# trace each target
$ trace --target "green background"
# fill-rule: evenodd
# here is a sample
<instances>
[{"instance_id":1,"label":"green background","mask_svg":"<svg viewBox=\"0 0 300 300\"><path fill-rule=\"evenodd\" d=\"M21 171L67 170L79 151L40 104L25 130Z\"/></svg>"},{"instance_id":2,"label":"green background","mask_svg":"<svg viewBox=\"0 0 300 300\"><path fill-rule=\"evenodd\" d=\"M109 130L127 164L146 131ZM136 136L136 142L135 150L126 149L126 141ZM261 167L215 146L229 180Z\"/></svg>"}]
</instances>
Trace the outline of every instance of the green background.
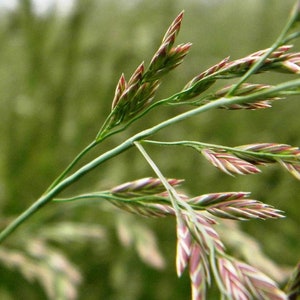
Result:
<instances>
[{"instance_id":1,"label":"green background","mask_svg":"<svg viewBox=\"0 0 300 300\"><path fill-rule=\"evenodd\" d=\"M126 1L82 0L68 16L54 13L38 16L34 13L29 1L20 1L18 9L6 13L0 12L0 214L0 224L2 228L38 198L75 155L93 139L110 110L116 84L123 71L128 79L140 62L148 63L159 45L165 30L180 11L185 10L184 22L176 43L193 42L192 49L182 65L165 77L157 98L169 96L179 90L193 77L229 55L233 60L270 46L284 25L294 1L267 0L179 1L135 1L130 4ZM59 253L64 262L81 271L82 281L78 288L78 299L189 299L190 287L187 273L179 280L175 271L175 223L173 219L147 219L126 214L104 203L94 202L52 204L42 209L3 244L4 253L19 253L25 262L18 265L5 264L5 255L0 257L0 299L46 299L45 287L41 283L49 268L67 277L50 286L56 293L53 299L74 299L67 294L71 289L64 280L72 286L71 276L63 266L63 271L55 269L47 259L33 255L30 247L36 242L45 245L49 258ZM152 157L167 177L185 178L184 190L191 195L225 191L251 191L253 197L286 212L286 219L248 222L238 225L247 233L236 240L239 230L230 223L224 225L220 237L229 243L228 251L243 259L242 250L259 266L273 271L273 267L283 275L299 258L300 183L277 165L263 168L263 174L237 177L227 176L211 166L194 151L187 149L146 146ZM262 142L286 143L295 146L300 145L298 96L274 103L273 109L254 111L211 111L165 129L156 135L155 139L173 140L188 139L230 146ZM123 182L154 175L137 150L132 149L95 170L66 191L64 195L107 189ZM91 153L87 160L116 145L132 134L186 110L182 107L171 107L152 112L126 132L113 137ZM253 78L252 82L275 83L295 77L281 74L261 74ZM148 237L156 237L158 250L148 251L145 258L137 244ZM165 260L164 268L154 268L153 256L158 251ZM29 272L36 263L43 267L31 281ZM258 240L261 251L271 259L262 258L253 249L258 246L253 240ZM125 226L132 240L126 244Z\"/></svg>"}]
</instances>

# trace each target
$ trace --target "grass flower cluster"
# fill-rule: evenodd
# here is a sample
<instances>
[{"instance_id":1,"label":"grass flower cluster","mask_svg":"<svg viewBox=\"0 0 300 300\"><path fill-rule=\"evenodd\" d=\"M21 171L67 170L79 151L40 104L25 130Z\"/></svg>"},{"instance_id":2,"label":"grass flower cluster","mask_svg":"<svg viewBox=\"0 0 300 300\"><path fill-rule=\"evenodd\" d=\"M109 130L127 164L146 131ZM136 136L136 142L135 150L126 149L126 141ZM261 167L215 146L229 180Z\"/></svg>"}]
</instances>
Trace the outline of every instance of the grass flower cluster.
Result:
<instances>
[{"instance_id":1,"label":"grass flower cluster","mask_svg":"<svg viewBox=\"0 0 300 300\"><path fill-rule=\"evenodd\" d=\"M291 41L299 36L300 4L298 2L281 34L271 47L232 61L228 57L191 79L176 93L167 98L159 100L155 98L163 76L172 71L183 62L191 47L191 43L175 44L183 19L183 11L178 15L167 30L158 49L146 68L144 61L139 65L127 81L123 73L117 84L111 106L111 111L94 139L71 163L57 178L37 201L0 233L1 243L29 218L46 204L50 205L54 201L61 204L76 200L93 198L106 201L128 212L147 217L172 217L176 219L177 246L176 268L179 278L186 269L190 276L192 300L206 299L207 291L214 281L223 299L245 300L250 299L296 299L300 288L298 266L286 289L280 289L275 281L256 268L241 261L228 253L216 228L219 219L228 219L239 221L258 219L262 220L284 218L283 212L258 200L250 198L250 192L238 191L230 191L191 196L180 190L184 180L175 178L166 178L147 152L145 147L165 146L188 147L194 149L216 168L229 175L246 175L260 173L266 165L278 164L300 181L300 151L298 147L275 143L257 143L232 147L205 143L200 141L156 141L150 139L153 134L168 126L213 109L219 108L232 110L243 109L250 110L270 108L274 101L279 101L290 95L300 94L300 79L285 81L276 85L251 82L251 75L267 72L277 72L298 75L300 71L300 52L291 52L292 48ZM86 174L106 161L133 147L138 150L155 173L157 177L147 177L124 183L103 191L98 191L66 198L59 198L59 194ZM137 133L110 150L105 152L82 167L76 169L78 161L92 149L111 136L125 130L133 123L158 106L186 105L190 109L143 131ZM236 78L236 83L226 84L221 88L205 94L205 90L212 87L216 81L222 81ZM74 281L79 281L77 273L73 269ZM40 245L41 253L47 255L47 250ZM14 263L18 262L11 256L7 256ZM0 256L5 255L5 250L0 250Z\"/></svg>"}]
</instances>

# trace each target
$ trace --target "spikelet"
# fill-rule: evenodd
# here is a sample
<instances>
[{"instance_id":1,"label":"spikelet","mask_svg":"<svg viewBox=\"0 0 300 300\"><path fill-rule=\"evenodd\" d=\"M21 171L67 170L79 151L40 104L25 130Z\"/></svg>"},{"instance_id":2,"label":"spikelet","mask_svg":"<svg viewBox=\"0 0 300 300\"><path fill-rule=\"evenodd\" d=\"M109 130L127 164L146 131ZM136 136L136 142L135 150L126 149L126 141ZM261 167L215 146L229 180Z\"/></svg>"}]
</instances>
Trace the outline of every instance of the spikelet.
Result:
<instances>
[{"instance_id":1,"label":"spikelet","mask_svg":"<svg viewBox=\"0 0 300 300\"><path fill-rule=\"evenodd\" d=\"M144 178L122 184L111 189L111 193L119 197L126 198L130 198L148 195L155 195L161 193L165 191L165 188L163 184L159 178L147 177L145 178ZM175 187L179 185L183 182L183 180L175 179L167 179L168 183L172 186Z\"/></svg>"},{"instance_id":2,"label":"spikelet","mask_svg":"<svg viewBox=\"0 0 300 300\"><path fill-rule=\"evenodd\" d=\"M170 71L180 65L187 54L191 46L191 43L180 44L174 47L173 46L180 29L183 17L183 12L181 12L175 19L169 27L164 36L161 44L151 60L149 66L146 71L143 63L141 63L133 73L127 83L124 74L122 74L118 82L112 104L112 112L109 121L105 130L109 130L123 123L131 120L143 110L149 106L153 101L156 92L160 84L160 79ZM97 139L101 134L99 132Z\"/></svg>"},{"instance_id":3,"label":"spikelet","mask_svg":"<svg viewBox=\"0 0 300 300\"><path fill-rule=\"evenodd\" d=\"M203 149L201 152L203 155L209 162L222 171L230 175L236 174L243 175L259 173L260 171L256 166L251 163L250 163L245 160L241 159L236 156L235 155L223 152L216 152L212 150L208 149Z\"/></svg>"},{"instance_id":4,"label":"spikelet","mask_svg":"<svg viewBox=\"0 0 300 300\"><path fill-rule=\"evenodd\" d=\"M222 257L218 259L218 268L220 275L220 277L223 283L229 298L235 300L246 299L244 300L253 299L262 299L287 300L286 296L277 286L274 281L264 274L258 270L244 263L234 259L224 258Z\"/></svg>"}]
</instances>

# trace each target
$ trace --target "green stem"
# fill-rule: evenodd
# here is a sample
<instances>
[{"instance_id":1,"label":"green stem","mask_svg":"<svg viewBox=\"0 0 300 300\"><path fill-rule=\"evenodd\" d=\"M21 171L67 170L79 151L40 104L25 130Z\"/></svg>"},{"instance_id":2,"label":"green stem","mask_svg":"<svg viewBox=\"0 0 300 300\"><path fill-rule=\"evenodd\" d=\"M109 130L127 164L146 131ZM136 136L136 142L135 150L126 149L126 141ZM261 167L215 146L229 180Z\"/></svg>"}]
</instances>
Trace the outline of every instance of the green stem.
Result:
<instances>
[{"instance_id":1,"label":"green stem","mask_svg":"<svg viewBox=\"0 0 300 300\"><path fill-rule=\"evenodd\" d=\"M133 197L127 198L119 197L113 194L109 191L105 191L101 192L98 192L79 195L73 197L67 198L56 198L52 200L55 202L70 202L80 200L93 199L97 199L112 200L124 203L130 203L132 204L133 202L137 203L141 202L142 203L153 203L155 200L155 203L159 202L169 204L169 202L165 197L154 195L144 195ZM197 208L199 207L198 205Z\"/></svg>"},{"instance_id":2,"label":"green stem","mask_svg":"<svg viewBox=\"0 0 300 300\"><path fill-rule=\"evenodd\" d=\"M264 158L277 160L278 159L290 160L295 161L299 161L299 155L281 154L252 151L240 149L237 147L230 147L226 146L200 142L196 141L180 141L168 142L162 141L146 140L141 141L144 143L155 144L165 146L186 146L194 148L208 148L218 150L225 150L229 152L236 153L244 154L248 154L259 157Z\"/></svg>"},{"instance_id":3,"label":"green stem","mask_svg":"<svg viewBox=\"0 0 300 300\"><path fill-rule=\"evenodd\" d=\"M216 259L215 250L213 246L210 250L211 252L210 259L210 263L214 277L218 287L221 292L222 296L226 297L227 299L231 299L230 295L229 294L224 285L218 270L216 263ZM219 253L218 253L219 255L221 254Z\"/></svg>"},{"instance_id":4,"label":"green stem","mask_svg":"<svg viewBox=\"0 0 300 300\"><path fill-rule=\"evenodd\" d=\"M67 167L53 182L46 191L46 193L53 189L62 179L66 177L66 176L76 164L82 157L99 143L95 140L91 143L79 153Z\"/></svg>"},{"instance_id":5,"label":"green stem","mask_svg":"<svg viewBox=\"0 0 300 300\"><path fill-rule=\"evenodd\" d=\"M171 97L157 101L152 104L139 114L135 116L126 123L121 127L111 131L105 135L105 138L107 138L110 136L121 132L128 128L130 125L136 121L141 118L153 109L158 106L163 104L173 98L176 95L172 95Z\"/></svg>"},{"instance_id":6,"label":"green stem","mask_svg":"<svg viewBox=\"0 0 300 300\"><path fill-rule=\"evenodd\" d=\"M106 152L85 165L72 174L58 182L56 186L49 190L13 221L0 233L0 243L2 242L10 235L25 221L32 215L49 202L62 191L86 174L104 162L132 147L136 141L140 141L171 125L198 114L223 105L235 104L254 101L277 93L281 91L292 89L300 87L300 79L295 80L283 83L271 88L260 91L251 95L228 98L222 98L178 115L152 127L142 131L131 137L116 147Z\"/></svg>"},{"instance_id":7,"label":"green stem","mask_svg":"<svg viewBox=\"0 0 300 300\"><path fill-rule=\"evenodd\" d=\"M113 130L106 134L105 137L106 138L110 136L123 131L127 128L133 123L144 116L145 115L158 106L165 104L174 105L176 105L176 103L171 103L175 100L181 95L185 94L185 93L190 90L195 86L193 86L189 88L189 89L178 92L167 98L162 99L153 103L140 113L135 116L122 126L122 127L115 130ZM189 102L185 102L184 104L189 104ZM192 103L195 101L191 102Z\"/></svg>"},{"instance_id":8,"label":"green stem","mask_svg":"<svg viewBox=\"0 0 300 300\"><path fill-rule=\"evenodd\" d=\"M208 245L210 249L210 254L214 256L214 244L211 237L207 233L201 225L198 225L197 216L191 205L190 206L187 202L182 200L175 189L170 185L157 166L147 153L140 143L136 142L134 143L149 164L162 182L166 189L169 195L173 208L174 208L178 225L181 225L187 222L183 218L182 211L181 213L181 208L184 208L186 212L188 212L191 219L194 225L201 233ZM191 231L192 236L194 231Z\"/></svg>"},{"instance_id":9,"label":"green stem","mask_svg":"<svg viewBox=\"0 0 300 300\"><path fill-rule=\"evenodd\" d=\"M291 15L282 31L274 43L264 55L244 74L238 82L238 83L234 85L228 93L227 96L229 96L233 95L235 91L239 88L241 84L245 82L251 75L256 73L257 71L272 52L285 43L286 41L290 36L286 37L288 33L295 24L296 22L299 18L299 9L300 3L298 0L291 13Z\"/></svg>"},{"instance_id":10,"label":"green stem","mask_svg":"<svg viewBox=\"0 0 300 300\"><path fill-rule=\"evenodd\" d=\"M98 142L102 141L102 140L108 136L107 132L109 132L111 119L112 118L114 114L114 110L112 110L104 122L102 126L98 132L95 139Z\"/></svg>"},{"instance_id":11,"label":"green stem","mask_svg":"<svg viewBox=\"0 0 300 300\"><path fill-rule=\"evenodd\" d=\"M79 161L79 160L87 154L90 150L103 141L111 135L118 132L114 132L108 133L109 132L107 127L108 127L110 119L112 115L112 113L110 113L110 114L106 119L103 125L97 135L95 139L79 153L67 167L53 182L46 191L46 193L48 192L56 186L62 179L66 177L66 176L73 168Z\"/></svg>"},{"instance_id":12,"label":"green stem","mask_svg":"<svg viewBox=\"0 0 300 300\"><path fill-rule=\"evenodd\" d=\"M48 203L57 195L63 190L78 180L87 173L89 172L105 161L119 154L132 146L132 139L129 139L124 142L118 146L107 152L98 157L89 163L82 167L74 173L59 182L50 190L43 195L27 209L21 214L10 224L0 233L0 243L12 233L25 221L42 207Z\"/></svg>"},{"instance_id":13,"label":"green stem","mask_svg":"<svg viewBox=\"0 0 300 300\"><path fill-rule=\"evenodd\" d=\"M66 177L66 176L80 160L81 159L93 148L98 144L100 143L109 136L112 134L106 134L106 132L112 113L110 113L110 114L106 119L104 123L98 133L95 140L94 140L79 153L67 167L52 183L48 188L45 193L46 193L53 189L58 183L62 181L62 179Z\"/></svg>"},{"instance_id":14,"label":"green stem","mask_svg":"<svg viewBox=\"0 0 300 300\"><path fill-rule=\"evenodd\" d=\"M284 39L283 44L286 44L290 42L291 40L296 39L300 37L300 33L299 31L294 33L293 33L289 35Z\"/></svg>"},{"instance_id":15,"label":"green stem","mask_svg":"<svg viewBox=\"0 0 300 300\"><path fill-rule=\"evenodd\" d=\"M170 185L157 166L153 161L145 150L140 143L136 142L135 141L135 145L142 154L153 170L159 178L163 184L167 191L170 197L171 202L176 214L177 219L181 221L181 214L179 205L182 201L178 195L175 189Z\"/></svg>"},{"instance_id":16,"label":"green stem","mask_svg":"<svg viewBox=\"0 0 300 300\"><path fill-rule=\"evenodd\" d=\"M52 200L55 202L70 202L79 200L94 199L99 199L104 198L105 200L108 196L109 195L108 192L98 192L94 193L84 194L67 198L56 198Z\"/></svg>"}]
</instances>

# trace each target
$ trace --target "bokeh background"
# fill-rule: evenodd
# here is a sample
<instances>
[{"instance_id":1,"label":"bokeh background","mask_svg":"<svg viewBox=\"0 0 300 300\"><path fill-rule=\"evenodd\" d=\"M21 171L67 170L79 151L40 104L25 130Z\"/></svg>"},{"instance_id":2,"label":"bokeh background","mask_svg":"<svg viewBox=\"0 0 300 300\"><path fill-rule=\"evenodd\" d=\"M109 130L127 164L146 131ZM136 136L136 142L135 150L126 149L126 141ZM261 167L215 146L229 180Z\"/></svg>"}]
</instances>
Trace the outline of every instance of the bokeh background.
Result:
<instances>
[{"instance_id":1,"label":"bokeh background","mask_svg":"<svg viewBox=\"0 0 300 300\"><path fill-rule=\"evenodd\" d=\"M228 55L235 59L270 46L284 25L295 1L267 0L189 0L183 1L175 0L154 1L78 0L67 10L61 11L54 5L44 12L28 0L16 1L14 7L1 6L0 0L0 209L0 225L3 229L10 221L38 198L75 155L92 140L109 112L116 84L123 71L128 78L142 60L148 63L156 50L167 27L178 13L184 9L185 15L178 42L192 42L193 46L183 65L166 77L159 91L158 98L169 96L174 93L193 77ZM111 300L160 299L189 299L190 288L187 274L178 280L175 269L175 224L173 219L152 220L126 214L105 203L92 201L48 205L29 220L0 247L0 299L107 299ZM243 177L228 177L212 167L194 151L147 146L149 153L167 177L186 178L184 189L192 195L223 191L251 191L253 196L286 212L286 218L281 220L255 221L239 224L225 223L219 230L231 253L258 266L283 284L289 270L299 259L300 183L277 165L265 168L263 174ZM260 142L276 142L300 146L299 117L299 97L292 97L276 103L272 109L257 111L211 111L161 131L154 138L168 140L188 139L232 146ZM79 193L106 189L126 181L153 175L152 171L136 150L132 149L101 166L63 193L69 196ZM154 111L127 131L114 137L92 152L85 161L120 143L134 133L155 124L184 110L178 107ZM289 75L276 75L262 74L253 78L253 82L274 83L289 79ZM216 297L212 287L211 300Z\"/></svg>"}]
</instances>

